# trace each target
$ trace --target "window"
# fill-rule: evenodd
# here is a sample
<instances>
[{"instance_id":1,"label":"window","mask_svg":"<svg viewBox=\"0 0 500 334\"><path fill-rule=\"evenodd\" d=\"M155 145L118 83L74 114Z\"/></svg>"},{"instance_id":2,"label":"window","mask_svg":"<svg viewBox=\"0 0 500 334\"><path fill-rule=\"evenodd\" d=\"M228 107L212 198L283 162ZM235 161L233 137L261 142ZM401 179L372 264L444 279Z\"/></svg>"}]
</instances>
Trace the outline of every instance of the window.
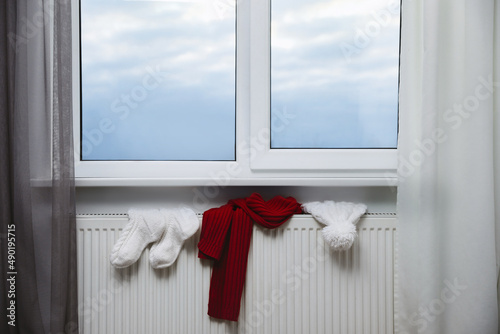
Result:
<instances>
[{"instance_id":1,"label":"window","mask_svg":"<svg viewBox=\"0 0 500 334\"><path fill-rule=\"evenodd\" d=\"M253 31L251 66L252 70L252 136L257 138L263 129L272 129L264 144L265 148L256 152L251 164L253 170L267 170L336 171L336 176L366 177L380 175L390 175L397 167L396 147L397 137L399 75L399 46L400 6L399 1L376 0L367 1L297 0L290 1L280 0L257 0L252 2L252 14L255 19L261 14L271 20L255 20ZM278 120L287 114L287 127L280 126Z\"/></svg>"},{"instance_id":2,"label":"window","mask_svg":"<svg viewBox=\"0 0 500 334\"><path fill-rule=\"evenodd\" d=\"M223 17L207 12L200 3L163 1L81 0L81 103L82 109L81 160L235 160L235 11L229 12Z\"/></svg>"},{"instance_id":3,"label":"window","mask_svg":"<svg viewBox=\"0 0 500 334\"><path fill-rule=\"evenodd\" d=\"M224 174L234 184L259 184L258 180L281 179L285 185L289 180L328 178L378 178L395 175L397 138L400 5L398 1L376 0L258 0L233 2L229 0L199 1L159 1L81 0L81 36L75 36L75 48L81 47L81 76L75 83L82 95L75 94L75 105L81 105L81 117L75 117L75 127L81 128L76 176L84 178L150 179L191 180L192 184Z\"/></svg>"},{"instance_id":4,"label":"window","mask_svg":"<svg viewBox=\"0 0 500 334\"><path fill-rule=\"evenodd\" d=\"M399 36L399 8L387 7L387 1L271 0L271 7L271 148L396 148L397 139ZM281 110L294 118L287 127L277 126Z\"/></svg>"}]
</instances>

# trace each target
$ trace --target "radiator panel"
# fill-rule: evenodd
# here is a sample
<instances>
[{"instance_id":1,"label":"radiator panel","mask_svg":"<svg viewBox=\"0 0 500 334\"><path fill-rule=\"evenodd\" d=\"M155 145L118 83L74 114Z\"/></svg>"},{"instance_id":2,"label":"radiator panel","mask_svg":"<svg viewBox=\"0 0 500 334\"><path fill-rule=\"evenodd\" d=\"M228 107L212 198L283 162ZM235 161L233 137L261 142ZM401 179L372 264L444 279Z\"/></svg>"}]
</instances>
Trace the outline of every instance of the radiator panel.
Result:
<instances>
[{"instance_id":1,"label":"radiator panel","mask_svg":"<svg viewBox=\"0 0 500 334\"><path fill-rule=\"evenodd\" d=\"M137 263L126 269L114 269L109 262L109 253L127 222L126 217L78 216L78 230L79 321L81 333L152 333L284 333L288 334L301 333L393 333L394 252L396 217L364 217L358 224L359 237L348 252L332 252L325 246L321 234L322 226L308 215L298 215L278 229L270 230L255 226L249 257L247 275L240 316L238 323L213 320L206 315L211 271L211 261L197 259L197 235L187 241L175 264L168 269L154 270L149 266L147 248Z\"/></svg>"}]
</instances>

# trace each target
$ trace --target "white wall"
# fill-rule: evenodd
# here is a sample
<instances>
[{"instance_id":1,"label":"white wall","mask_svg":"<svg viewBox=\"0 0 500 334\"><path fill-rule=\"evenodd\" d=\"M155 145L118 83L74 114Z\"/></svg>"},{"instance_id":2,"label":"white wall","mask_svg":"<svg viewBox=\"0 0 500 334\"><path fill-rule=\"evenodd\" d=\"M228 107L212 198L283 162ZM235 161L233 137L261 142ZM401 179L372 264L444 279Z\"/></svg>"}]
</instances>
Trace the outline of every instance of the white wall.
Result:
<instances>
[{"instance_id":1,"label":"white wall","mask_svg":"<svg viewBox=\"0 0 500 334\"><path fill-rule=\"evenodd\" d=\"M365 203L368 207L368 213L394 213L396 209L396 188L386 187L274 187L264 187L239 186L235 187L134 187L77 187L77 214L102 213L126 213L129 207L150 207L154 208L165 207L173 207L185 204L199 214L210 208L221 206L231 199L249 196L253 192L258 192L267 200L277 195L294 197L300 202L332 200L337 201L348 201Z\"/></svg>"}]
</instances>

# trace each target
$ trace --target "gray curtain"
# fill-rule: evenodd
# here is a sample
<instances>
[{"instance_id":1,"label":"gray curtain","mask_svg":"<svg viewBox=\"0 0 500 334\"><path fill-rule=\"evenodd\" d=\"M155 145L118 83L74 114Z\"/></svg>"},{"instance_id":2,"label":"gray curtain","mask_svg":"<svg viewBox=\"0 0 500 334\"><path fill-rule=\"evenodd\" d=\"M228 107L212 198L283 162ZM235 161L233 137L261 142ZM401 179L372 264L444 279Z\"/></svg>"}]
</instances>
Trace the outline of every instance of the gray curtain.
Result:
<instances>
[{"instance_id":1,"label":"gray curtain","mask_svg":"<svg viewBox=\"0 0 500 334\"><path fill-rule=\"evenodd\" d=\"M72 129L71 0L1 0L0 5L0 247L0 333L78 333L77 302L76 239Z\"/></svg>"}]
</instances>

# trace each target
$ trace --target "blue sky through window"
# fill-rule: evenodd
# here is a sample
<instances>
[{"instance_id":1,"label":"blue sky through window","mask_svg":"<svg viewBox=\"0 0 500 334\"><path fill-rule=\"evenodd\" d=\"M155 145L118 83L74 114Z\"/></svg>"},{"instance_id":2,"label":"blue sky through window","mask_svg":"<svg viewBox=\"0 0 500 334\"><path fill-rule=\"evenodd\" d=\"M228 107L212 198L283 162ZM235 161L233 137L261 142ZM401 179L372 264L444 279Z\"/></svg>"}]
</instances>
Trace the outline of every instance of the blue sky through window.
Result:
<instances>
[{"instance_id":1,"label":"blue sky through window","mask_svg":"<svg viewBox=\"0 0 500 334\"><path fill-rule=\"evenodd\" d=\"M82 156L84 160L235 160L235 15L234 6L221 13L219 8L200 2L159 1L87 0L81 0L82 88Z\"/></svg>"},{"instance_id":2,"label":"blue sky through window","mask_svg":"<svg viewBox=\"0 0 500 334\"><path fill-rule=\"evenodd\" d=\"M277 120L280 114L286 113L290 120L287 126L272 127L271 144L272 148L395 148L397 144L399 47L399 1L388 0L272 0L271 47L271 124L279 124Z\"/></svg>"},{"instance_id":3,"label":"blue sky through window","mask_svg":"<svg viewBox=\"0 0 500 334\"><path fill-rule=\"evenodd\" d=\"M82 90L82 156L84 160L235 160L235 2L228 0L155 0L81 0ZM285 127L271 128L271 147L276 148L395 148L397 143L399 44L399 1L386 0L272 0L271 97L271 124L281 124L273 121L285 114L289 118Z\"/></svg>"}]
</instances>

